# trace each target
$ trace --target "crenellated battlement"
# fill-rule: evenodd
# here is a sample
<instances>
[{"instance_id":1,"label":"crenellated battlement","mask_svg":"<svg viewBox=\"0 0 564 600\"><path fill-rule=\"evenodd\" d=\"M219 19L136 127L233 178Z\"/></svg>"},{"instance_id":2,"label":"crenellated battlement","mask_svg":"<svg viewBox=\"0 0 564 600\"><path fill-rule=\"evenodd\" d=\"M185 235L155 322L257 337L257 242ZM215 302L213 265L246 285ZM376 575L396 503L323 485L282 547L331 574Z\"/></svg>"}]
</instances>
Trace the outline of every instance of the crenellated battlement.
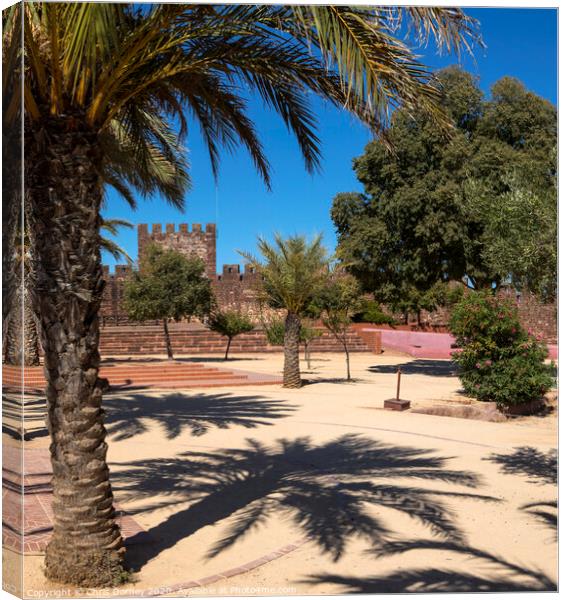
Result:
<instances>
[{"instance_id":1,"label":"crenellated battlement","mask_svg":"<svg viewBox=\"0 0 564 600\"><path fill-rule=\"evenodd\" d=\"M248 264L243 265L243 271L240 264L224 264L222 267L222 272L215 275L211 280L224 281L233 281L237 280L241 281L251 279L255 280L258 276L256 268ZM102 266L104 278L116 278L126 279L136 271L136 267L132 264L116 264L112 266L106 265Z\"/></svg>"},{"instance_id":2,"label":"crenellated battlement","mask_svg":"<svg viewBox=\"0 0 564 600\"><path fill-rule=\"evenodd\" d=\"M257 269L249 264L244 265L244 270L242 273L240 264L224 264L221 273L216 275L216 279L219 281L234 281L255 280L258 276Z\"/></svg>"},{"instance_id":3,"label":"crenellated battlement","mask_svg":"<svg viewBox=\"0 0 564 600\"><path fill-rule=\"evenodd\" d=\"M130 264L117 264L113 266L113 273L109 265L103 265L103 272L104 278L120 278L124 279L130 277L134 271L134 266Z\"/></svg>"},{"instance_id":4,"label":"crenellated battlement","mask_svg":"<svg viewBox=\"0 0 564 600\"><path fill-rule=\"evenodd\" d=\"M193 223L190 230L190 224L186 223L175 224L175 223L165 223L163 232L163 224L159 223L155 223L151 225L151 231L149 231L149 224L145 223L142 223L137 225L138 234L145 235L165 235L177 233L184 234L200 234L215 235L216 231L216 225L213 223L207 223L203 228L201 223Z\"/></svg>"}]
</instances>

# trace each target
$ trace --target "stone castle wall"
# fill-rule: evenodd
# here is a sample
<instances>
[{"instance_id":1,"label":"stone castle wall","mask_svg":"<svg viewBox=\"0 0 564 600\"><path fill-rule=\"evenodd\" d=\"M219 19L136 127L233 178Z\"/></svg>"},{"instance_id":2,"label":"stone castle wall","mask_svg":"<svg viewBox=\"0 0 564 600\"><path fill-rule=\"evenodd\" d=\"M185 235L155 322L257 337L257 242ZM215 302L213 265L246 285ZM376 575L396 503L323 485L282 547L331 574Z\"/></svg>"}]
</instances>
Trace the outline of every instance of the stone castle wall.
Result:
<instances>
[{"instance_id":1,"label":"stone castle wall","mask_svg":"<svg viewBox=\"0 0 564 600\"><path fill-rule=\"evenodd\" d=\"M256 288L260 277L250 265L245 265L243 272L238 264L223 265L221 274L216 273L216 224L207 223L204 228L199 224L193 224L191 230L187 224L180 224L177 231L174 224L166 224L164 231L161 224L153 224L150 232L147 224L138 224L138 259L141 266L148 247L153 243L178 252L186 256L196 256L203 260L206 266L206 274L210 278L215 295L221 309L240 310L258 320L260 310L256 298ZM129 265L116 265L113 274L105 264L104 273L106 284L100 313L102 324L123 324L128 322L127 316L121 305L125 281L132 275L134 268Z\"/></svg>"},{"instance_id":2,"label":"stone castle wall","mask_svg":"<svg viewBox=\"0 0 564 600\"><path fill-rule=\"evenodd\" d=\"M150 232L147 224L138 224L138 262L142 265L147 249L152 243L157 244L168 250L174 250L186 256L196 256L203 260L206 266L206 274L213 279L216 275L216 225L212 223L206 224L203 230L201 224L193 224L191 231L188 224L180 223L177 231L174 223L167 223L163 232L161 224L153 224Z\"/></svg>"}]
</instances>

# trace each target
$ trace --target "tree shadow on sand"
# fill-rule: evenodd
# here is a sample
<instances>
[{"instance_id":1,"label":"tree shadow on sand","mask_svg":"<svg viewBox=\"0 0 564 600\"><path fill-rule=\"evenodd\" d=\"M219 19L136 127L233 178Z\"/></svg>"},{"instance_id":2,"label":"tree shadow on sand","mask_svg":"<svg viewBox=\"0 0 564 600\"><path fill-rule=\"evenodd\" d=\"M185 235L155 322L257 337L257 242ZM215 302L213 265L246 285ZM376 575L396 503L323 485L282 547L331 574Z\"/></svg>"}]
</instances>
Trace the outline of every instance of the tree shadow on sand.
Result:
<instances>
[{"instance_id":1,"label":"tree shadow on sand","mask_svg":"<svg viewBox=\"0 0 564 600\"><path fill-rule=\"evenodd\" d=\"M229 518L225 535L213 543L206 554L210 558L231 547L251 531L266 526L269 518L288 519L323 551L337 561L344 553L349 540L354 537L364 539L374 548L390 541L392 534L381 516L375 516L369 506L376 506L401 512L425 525L439 538L463 543L464 539L443 499L458 497L497 501L492 497L479 495L468 490L479 485L476 474L446 469L446 459L430 455L428 450L384 444L361 436L347 435L321 445L315 445L307 438L283 439L270 448L250 439L246 449L228 449L215 452L186 452L174 459L157 459L113 466L113 487L120 495L129 492L134 497L164 494L172 499L169 504L191 502L189 508L182 508L148 531L156 543L142 546L132 546L129 553L130 565L136 570L168 548L204 527ZM408 484L409 480L465 486L462 490L444 491ZM151 510L157 507L150 505L140 510Z\"/></svg>"},{"instance_id":2,"label":"tree shadow on sand","mask_svg":"<svg viewBox=\"0 0 564 600\"><path fill-rule=\"evenodd\" d=\"M142 394L134 394L116 398L104 399L104 407L107 413L105 421L109 434L117 441L125 440L144 433L149 430L149 422L153 421L165 428L167 438L172 439L178 436L186 429L194 436L202 436L213 427L224 429L234 426L253 428L260 426L272 425L272 420L286 417L296 410L296 406L282 400L275 400L256 395L234 395L230 393L208 394L169 393L156 395Z\"/></svg>"},{"instance_id":3,"label":"tree shadow on sand","mask_svg":"<svg viewBox=\"0 0 564 600\"><path fill-rule=\"evenodd\" d=\"M519 447L509 454L493 454L485 459L499 464L503 473L515 475L527 476L530 483L555 486L557 482L557 476L558 458L556 448L543 452L533 447ZM557 538L558 517L557 512L558 506L556 501L543 500L524 504L520 508L538 520L553 531L555 539Z\"/></svg>"},{"instance_id":4,"label":"tree shadow on sand","mask_svg":"<svg viewBox=\"0 0 564 600\"><path fill-rule=\"evenodd\" d=\"M479 559L488 566L485 575L459 570L435 567L413 569L405 568L384 575L364 578L323 573L309 577L303 582L315 585L331 583L342 587L338 593L396 593L481 592L553 591L557 590L555 581L539 569L526 567L506 560L491 553L457 543L429 540L421 540L413 542L394 542L383 546L371 552L375 558L405 553L411 550L431 550L448 551L459 554L462 559Z\"/></svg>"},{"instance_id":5,"label":"tree shadow on sand","mask_svg":"<svg viewBox=\"0 0 564 600\"><path fill-rule=\"evenodd\" d=\"M557 480L557 453L555 449L544 452L532 447L519 447L509 454L492 454L484 459L501 465L501 471L506 474L523 475L528 476L530 482L544 484L556 484Z\"/></svg>"},{"instance_id":6,"label":"tree shadow on sand","mask_svg":"<svg viewBox=\"0 0 564 600\"><path fill-rule=\"evenodd\" d=\"M534 517L547 527L553 531L555 541L557 540L558 526L558 506L557 501L538 501L523 505L521 509Z\"/></svg>"},{"instance_id":7,"label":"tree shadow on sand","mask_svg":"<svg viewBox=\"0 0 564 600\"><path fill-rule=\"evenodd\" d=\"M377 365L369 367L368 370L372 373L389 374L396 373L399 366L403 374L424 375L436 377L455 377L459 374L456 365L451 361L445 360L417 359L406 363L391 365Z\"/></svg>"}]
</instances>

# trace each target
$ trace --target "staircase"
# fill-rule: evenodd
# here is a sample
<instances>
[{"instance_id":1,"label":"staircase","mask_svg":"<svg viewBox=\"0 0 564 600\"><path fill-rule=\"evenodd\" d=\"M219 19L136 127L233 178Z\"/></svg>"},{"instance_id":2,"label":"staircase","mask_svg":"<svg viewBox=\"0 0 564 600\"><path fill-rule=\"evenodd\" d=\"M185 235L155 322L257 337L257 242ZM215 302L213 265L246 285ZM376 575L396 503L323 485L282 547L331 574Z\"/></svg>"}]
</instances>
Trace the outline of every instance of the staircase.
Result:
<instances>
[{"instance_id":1,"label":"staircase","mask_svg":"<svg viewBox=\"0 0 564 600\"><path fill-rule=\"evenodd\" d=\"M99 378L107 378L112 390L126 390L136 387L151 388L182 389L192 387L213 387L251 385L264 385L281 383L281 378L273 375L253 373L245 371L214 367L199 363L175 361L160 361L152 362L136 361L132 365L118 363L100 366ZM42 367L26 367L24 389L29 391L36 390L41 390L45 388L45 380ZM21 368L7 365L3 365L3 385L16 388L21 388Z\"/></svg>"},{"instance_id":2,"label":"staircase","mask_svg":"<svg viewBox=\"0 0 564 600\"><path fill-rule=\"evenodd\" d=\"M166 354L166 350L162 326L146 325L135 326L108 326L101 329L100 350L103 357L109 357L123 355ZM177 324L169 326L173 352L179 354L221 354L225 352L227 339L214 332L188 324ZM238 336L232 341L230 353L281 352L284 348L268 344L264 331L258 329ZM310 343L311 352L342 352L342 345L325 329L321 335ZM346 337L350 352L371 352L372 348L364 340L359 333L351 329Z\"/></svg>"}]
</instances>

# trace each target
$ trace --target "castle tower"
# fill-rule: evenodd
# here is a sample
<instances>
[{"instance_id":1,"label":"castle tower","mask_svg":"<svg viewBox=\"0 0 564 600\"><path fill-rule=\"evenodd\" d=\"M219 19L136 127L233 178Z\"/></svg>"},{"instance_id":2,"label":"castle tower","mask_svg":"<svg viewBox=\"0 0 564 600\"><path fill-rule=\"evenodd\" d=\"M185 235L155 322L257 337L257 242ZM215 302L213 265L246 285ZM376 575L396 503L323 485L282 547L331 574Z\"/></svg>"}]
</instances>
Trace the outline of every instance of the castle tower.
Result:
<instances>
[{"instance_id":1,"label":"castle tower","mask_svg":"<svg viewBox=\"0 0 564 600\"><path fill-rule=\"evenodd\" d=\"M170 249L187 256L196 256L203 260L206 266L206 275L212 279L216 277L216 226L212 223L207 223L203 231L201 224L193 224L191 232L187 223L180 224L177 232L174 225L169 223L165 227L164 233L161 224L153 224L150 232L147 224L138 224L138 260L141 265L147 249L150 244L155 243L166 249Z\"/></svg>"}]
</instances>

